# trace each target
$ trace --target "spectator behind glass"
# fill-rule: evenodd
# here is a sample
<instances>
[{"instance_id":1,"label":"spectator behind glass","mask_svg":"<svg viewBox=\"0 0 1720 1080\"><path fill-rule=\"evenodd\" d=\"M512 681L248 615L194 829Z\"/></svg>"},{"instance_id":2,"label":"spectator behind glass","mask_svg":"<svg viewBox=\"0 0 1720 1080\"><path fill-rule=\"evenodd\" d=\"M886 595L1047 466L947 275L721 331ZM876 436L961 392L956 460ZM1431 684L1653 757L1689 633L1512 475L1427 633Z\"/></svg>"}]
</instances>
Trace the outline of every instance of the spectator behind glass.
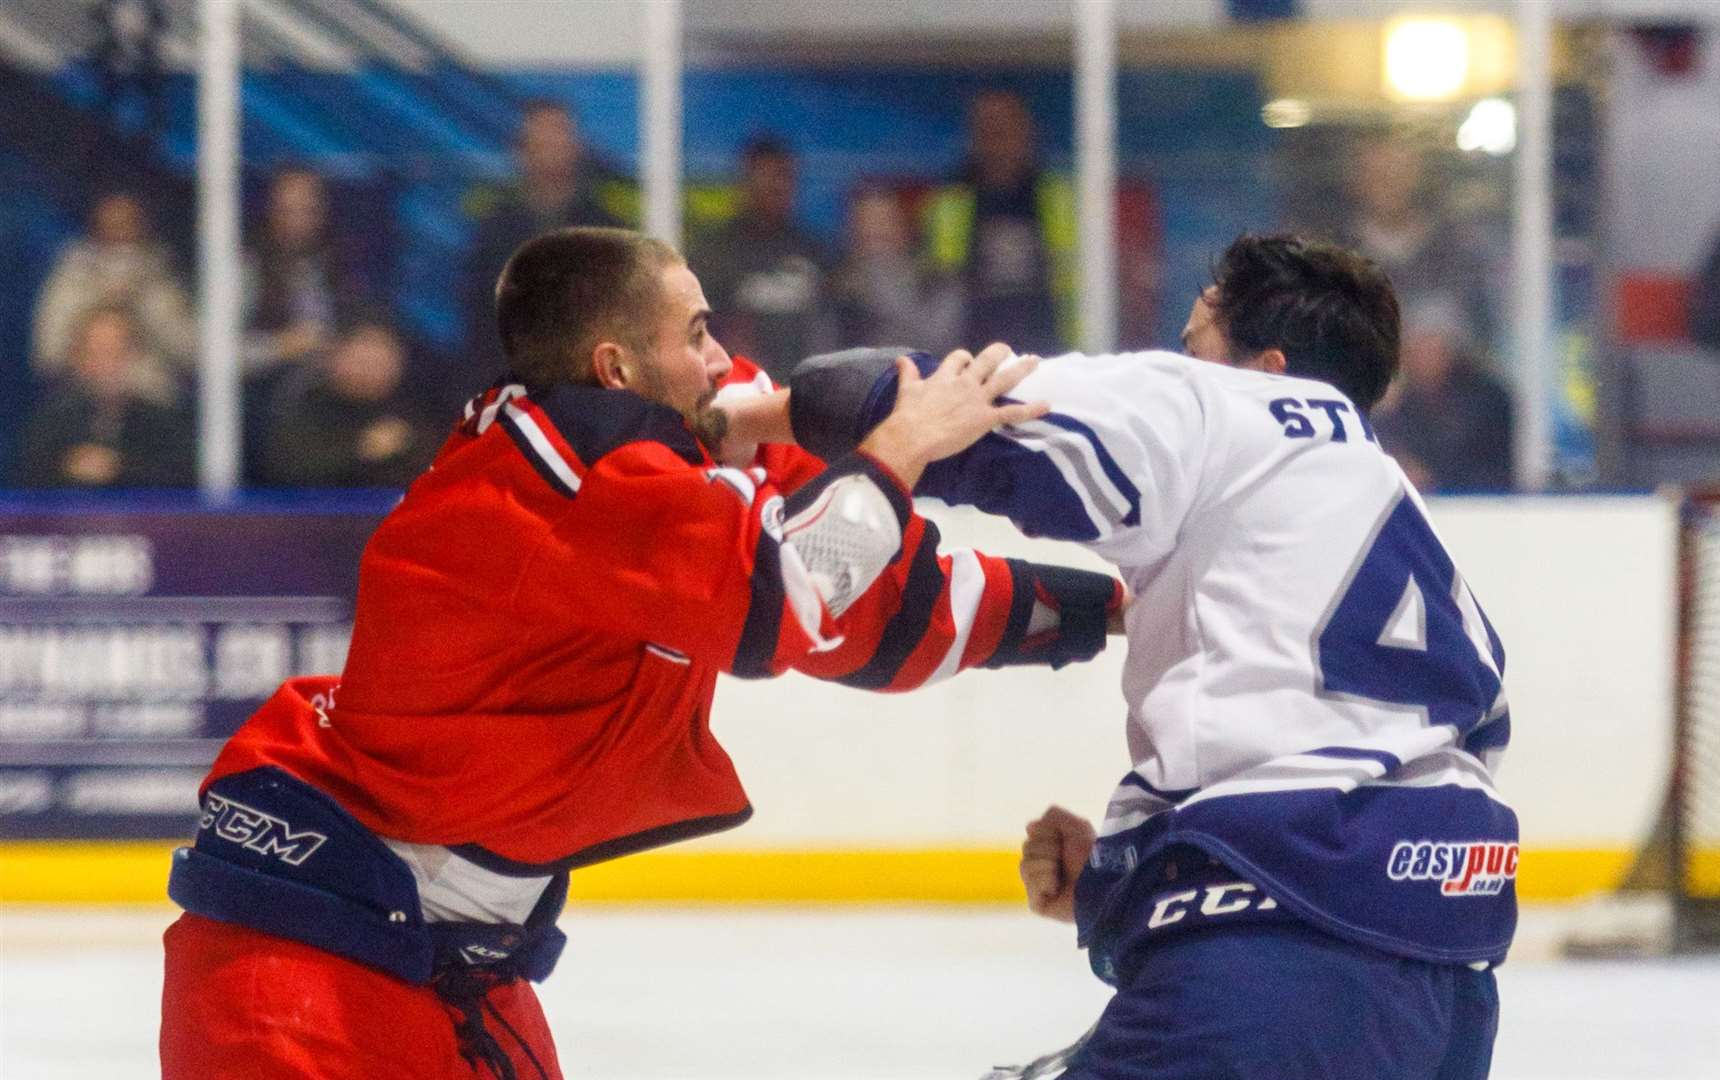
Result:
<instances>
[{"instance_id":1,"label":"spectator behind glass","mask_svg":"<svg viewBox=\"0 0 1720 1080\"><path fill-rule=\"evenodd\" d=\"M1405 309L1401 349L1401 378L1372 416L1381 443L1421 492L1503 491L1512 488L1512 404L1506 388L1477 363L1456 302L1424 301L1419 307Z\"/></svg>"},{"instance_id":2,"label":"spectator behind glass","mask_svg":"<svg viewBox=\"0 0 1720 1080\"><path fill-rule=\"evenodd\" d=\"M130 368L135 390L166 404L180 397L179 377L188 370L195 354L196 328L187 294L174 272L168 247L153 238L146 212L137 197L124 191L101 196L92 208L87 236L71 241L58 258L39 295L34 318L33 365L39 377L49 379L66 370L76 330L85 314L99 306L119 306L131 311L142 354Z\"/></svg>"},{"instance_id":3,"label":"spectator behind glass","mask_svg":"<svg viewBox=\"0 0 1720 1080\"><path fill-rule=\"evenodd\" d=\"M1497 326L1489 292L1488 260L1475 233L1450 219L1426 181L1425 159L1418 148L1403 140L1380 136L1361 144L1351 174L1352 215L1340 238L1372 259L1386 271L1405 310L1424 303L1455 301L1465 322L1467 338L1489 348L1496 344Z\"/></svg>"},{"instance_id":4,"label":"spectator behind glass","mask_svg":"<svg viewBox=\"0 0 1720 1080\"><path fill-rule=\"evenodd\" d=\"M419 402L403 390L407 351L391 323L376 317L365 317L341 332L319 364L296 369L279 387L272 401L262 463L262 483L275 486L360 488L365 487L406 487L429 463L437 447L436 434Z\"/></svg>"},{"instance_id":5,"label":"spectator behind glass","mask_svg":"<svg viewBox=\"0 0 1720 1080\"><path fill-rule=\"evenodd\" d=\"M849 252L836 274L833 287L839 340L846 344L911 344L940 356L959 346L964 316L960 283L927 271L914 257L909 222L899 199L887 190L862 190L852 202L849 220Z\"/></svg>"},{"instance_id":6,"label":"spectator behind glass","mask_svg":"<svg viewBox=\"0 0 1720 1080\"><path fill-rule=\"evenodd\" d=\"M1716 231L1707 257L1692 283L1689 304L1689 328L1691 336L1697 343L1720 353L1720 231Z\"/></svg>"},{"instance_id":7,"label":"spectator behind glass","mask_svg":"<svg viewBox=\"0 0 1720 1080\"><path fill-rule=\"evenodd\" d=\"M1053 354L1075 341L1073 288L1075 231L1073 191L1065 179L1042 170L1037 163L1033 119L1020 96L995 89L978 95L971 104L969 119L969 158L956 177L933 195L926 209L926 252L934 269L963 281L968 315L962 336L965 345L1005 340L1022 352Z\"/></svg>"},{"instance_id":8,"label":"spectator behind glass","mask_svg":"<svg viewBox=\"0 0 1720 1080\"><path fill-rule=\"evenodd\" d=\"M246 362L253 372L309 358L329 344L334 331L337 307L363 302L367 290L346 256L328 234L326 185L321 177L308 169L290 168L277 172L271 180L262 231L246 253Z\"/></svg>"},{"instance_id":9,"label":"spectator behind glass","mask_svg":"<svg viewBox=\"0 0 1720 1080\"><path fill-rule=\"evenodd\" d=\"M113 305L99 305L85 311L71 329L67 361L62 373L46 390L25 428L17 478L20 487L141 488L191 485L195 478L193 421L187 410L161 402L138 390L137 370L148 363L138 346L135 320L127 309Z\"/></svg>"},{"instance_id":10,"label":"spectator behind glass","mask_svg":"<svg viewBox=\"0 0 1720 1080\"><path fill-rule=\"evenodd\" d=\"M698 273L714 312L713 331L734 354L747 356L783 385L800 359L831 347L826 276L830 259L823 245L793 222L797 184L797 163L787 144L771 136L754 137L742 151L741 209L732 220L694 239L688 250L688 264Z\"/></svg>"},{"instance_id":11,"label":"spectator behind glass","mask_svg":"<svg viewBox=\"0 0 1720 1080\"><path fill-rule=\"evenodd\" d=\"M504 367L494 314L495 286L501 271L515 249L536 235L566 226L626 226L622 204L632 199L631 186L622 176L589 157L574 119L565 105L538 99L526 104L516 148L521 183L506 193L479 222L462 276L460 295L466 335L466 353L456 370L481 372L481 381L456 388L463 399L489 383Z\"/></svg>"}]
</instances>

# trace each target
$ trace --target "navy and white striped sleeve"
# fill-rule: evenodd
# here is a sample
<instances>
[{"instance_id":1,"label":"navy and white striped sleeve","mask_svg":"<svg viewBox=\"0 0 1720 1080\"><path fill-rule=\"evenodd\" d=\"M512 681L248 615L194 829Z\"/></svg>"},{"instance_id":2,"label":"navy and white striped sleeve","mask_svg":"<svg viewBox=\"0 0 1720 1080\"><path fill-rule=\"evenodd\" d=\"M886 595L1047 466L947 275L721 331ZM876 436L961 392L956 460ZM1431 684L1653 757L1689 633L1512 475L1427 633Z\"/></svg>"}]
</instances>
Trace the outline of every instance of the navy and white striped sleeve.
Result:
<instances>
[{"instance_id":1,"label":"navy and white striped sleeve","mask_svg":"<svg viewBox=\"0 0 1720 1080\"><path fill-rule=\"evenodd\" d=\"M1008 517L1027 535L1086 543L1115 561L1140 563L1167 552L1193 501L1205 452L1205 420L1196 391L1180 373L1188 361L1166 354L1144 353L1094 356L1071 354L1046 360L1012 393L1015 400L1048 402L1052 411L1045 417L989 433L965 451L927 467L914 493ZM841 438L858 440L887 415L894 402L895 373L892 367L878 375L864 396L829 379L803 386L796 372L795 395L829 393L824 402L794 402L802 417L795 430L841 428ZM912 354L921 371L930 374L938 361L924 353Z\"/></svg>"}]
</instances>

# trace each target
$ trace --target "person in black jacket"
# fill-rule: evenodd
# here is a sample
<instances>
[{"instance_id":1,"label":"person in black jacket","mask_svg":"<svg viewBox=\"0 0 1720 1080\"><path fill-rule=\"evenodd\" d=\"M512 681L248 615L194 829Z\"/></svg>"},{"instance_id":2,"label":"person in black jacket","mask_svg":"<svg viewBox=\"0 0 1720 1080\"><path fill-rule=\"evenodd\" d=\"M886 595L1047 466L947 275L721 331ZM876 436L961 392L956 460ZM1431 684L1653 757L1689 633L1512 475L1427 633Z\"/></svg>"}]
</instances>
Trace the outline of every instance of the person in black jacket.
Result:
<instances>
[{"instance_id":1,"label":"person in black jacket","mask_svg":"<svg viewBox=\"0 0 1720 1080\"><path fill-rule=\"evenodd\" d=\"M388 320L369 314L346 326L320 363L294 372L278 389L270 407L262 458L262 482L274 486L359 488L407 486L427 465L437 449L437 434L426 422L424 409L403 388L407 350Z\"/></svg>"},{"instance_id":2,"label":"person in black jacket","mask_svg":"<svg viewBox=\"0 0 1720 1080\"><path fill-rule=\"evenodd\" d=\"M101 304L86 311L74 325L67 371L48 387L25 428L17 478L19 486L47 488L128 488L190 486L195 480L194 425L188 412L139 390L136 370L147 362L139 347L136 321L128 307Z\"/></svg>"},{"instance_id":3,"label":"person in black jacket","mask_svg":"<svg viewBox=\"0 0 1720 1080\"><path fill-rule=\"evenodd\" d=\"M526 103L516 148L521 181L484 212L478 211L479 221L461 279L460 294L466 349L459 370L478 373L477 377L451 389L460 400L476 392L502 371L503 362L493 314L496 281L509 256L524 242L544 232L569 226L628 226L638 195L627 178L593 158L583 143L575 119L564 104L542 99Z\"/></svg>"},{"instance_id":4,"label":"person in black jacket","mask_svg":"<svg viewBox=\"0 0 1720 1080\"><path fill-rule=\"evenodd\" d=\"M823 244L794 220L799 165L789 144L775 136L759 135L743 147L740 212L727 223L695 239L688 249L688 261L700 276L713 307L713 328L737 354L746 356L782 385L801 358L835 347L830 333L828 273L833 259Z\"/></svg>"},{"instance_id":5,"label":"person in black jacket","mask_svg":"<svg viewBox=\"0 0 1720 1080\"><path fill-rule=\"evenodd\" d=\"M245 256L246 316L246 368L251 374L273 370L279 365L310 358L328 346L340 311L362 303L371 291L348 244L331 235L328 223L328 194L324 178L307 168L295 166L278 170L270 180L266 212Z\"/></svg>"},{"instance_id":6,"label":"person in black jacket","mask_svg":"<svg viewBox=\"0 0 1720 1080\"><path fill-rule=\"evenodd\" d=\"M1505 386L1476 363L1455 302L1425 304L1407 311L1403 321L1400 380L1376 413L1373 422L1385 450L1395 458L1421 492L1505 491L1513 487L1512 466L1513 422L1511 397Z\"/></svg>"}]
</instances>

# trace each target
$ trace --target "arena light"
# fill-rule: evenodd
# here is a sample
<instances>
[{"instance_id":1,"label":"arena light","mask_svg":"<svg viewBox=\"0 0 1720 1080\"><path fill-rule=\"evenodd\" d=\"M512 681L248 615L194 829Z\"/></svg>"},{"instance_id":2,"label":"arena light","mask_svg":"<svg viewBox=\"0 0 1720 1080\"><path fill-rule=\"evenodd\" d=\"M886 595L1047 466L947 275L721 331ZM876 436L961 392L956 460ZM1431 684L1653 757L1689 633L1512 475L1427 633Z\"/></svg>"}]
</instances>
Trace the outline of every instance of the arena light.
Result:
<instances>
[{"instance_id":1,"label":"arena light","mask_svg":"<svg viewBox=\"0 0 1720 1080\"><path fill-rule=\"evenodd\" d=\"M1503 156L1512 152L1517 144L1517 122L1515 106L1509 101L1499 98L1488 98L1477 102L1459 127L1457 134L1457 147L1464 152L1480 152L1495 156Z\"/></svg>"},{"instance_id":2,"label":"arena light","mask_svg":"<svg viewBox=\"0 0 1720 1080\"><path fill-rule=\"evenodd\" d=\"M1267 127L1278 129L1298 128L1308 124L1312 118L1312 110L1308 102L1294 98L1280 98L1267 102L1262 109L1262 120Z\"/></svg>"},{"instance_id":3,"label":"arena light","mask_svg":"<svg viewBox=\"0 0 1720 1080\"><path fill-rule=\"evenodd\" d=\"M1387 90L1394 96L1409 101L1449 101L1462 91L1469 71L1470 53L1468 37L1461 23L1446 19L1411 17L1394 20L1387 24L1384 45L1384 73Z\"/></svg>"}]
</instances>

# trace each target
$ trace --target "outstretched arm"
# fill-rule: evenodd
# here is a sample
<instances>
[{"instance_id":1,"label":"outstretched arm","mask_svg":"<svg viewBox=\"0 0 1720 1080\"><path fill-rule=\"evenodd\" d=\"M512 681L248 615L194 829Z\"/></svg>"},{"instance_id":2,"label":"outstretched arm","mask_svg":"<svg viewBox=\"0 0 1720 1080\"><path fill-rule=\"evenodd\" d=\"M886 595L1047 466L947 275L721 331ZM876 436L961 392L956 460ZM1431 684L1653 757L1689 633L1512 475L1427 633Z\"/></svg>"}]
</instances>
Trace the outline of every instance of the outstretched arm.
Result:
<instances>
[{"instance_id":1,"label":"outstretched arm","mask_svg":"<svg viewBox=\"0 0 1720 1080\"><path fill-rule=\"evenodd\" d=\"M1027 535L1084 542L1119 564L1141 565L1168 551L1191 504L1205 452L1206 419L1185 360L1165 354L1069 355L1030 368L1019 383L1019 395L1048 402L1050 412L994 429L965 450L928 466L914 493L1008 517ZM798 443L822 457L837 456L871 432L889 407L898 369L891 350L851 350L806 360L794 373L788 407L793 432ZM922 369L935 363L924 353L910 354ZM998 369L1007 374L1021 361L1011 359ZM997 350L1009 357L1006 346L992 346L982 356Z\"/></svg>"},{"instance_id":2,"label":"outstretched arm","mask_svg":"<svg viewBox=\"0 0 1720 1080\"><path fill-rule=\"evenodd\" d=\"M903 523L898 548L893 534L888 562L875 585L859 596L842 584L868 575L851 566L865 550L863 521L881 517L873 489L860 489L850 481L815 477L823 463L796 446L781 443L789 434L786 397L763 378L741 371L741 385L727 389L718 402L731 413L731 432L741 432L745 459L725 457L731 464L759 464L791 494L785 536L814 578L828 582L843 643L835 649L812 652L793 665L805 673L867 689L894 691L924 686L967 668L1031 664L1057 666L1090 658L1103 647L1106 631L1119 632L1127 592L1113 577L959 549L941 550L937 527L912 513L907 487L884 484ZM1008 352L999 350L974 358L960 352L947 359L943 378L955 374L956 364L975 385L997 376ZM907 393L926 391L916 371L904 371L900 361L895 370ZM1032 369L1026 366L1005 374L1009 386ZM748 445L753 439L768 444L760 454ZM863 440L873 446L882 429Z\"/></svg>"},{"instance_id":3,"label":"outstretched arm","mask_svg":"<svg viewBox=\"0 0 1720 1080\"><path fill-rule=\"evenodd\" d=\"M852 625L858 642L890 643L897 650L911 620L929 617L919 606L926 578L919 544L929 527L913 513L907 489L932 459L955 452L996 425L1037 414L1042 408L995 401L1014 381L964 353L926 377L905 368L888 416L851 452L785 499L763 470L691 465L668 446L652 440L635 441L610 452L587 468L531 569L539 588L521 589L515 601L547 622L591 622L697 657L740 675L774 675L814 654L849 655L842 647ZM865 661L864 684L881 689L902 685L900 665ZM926 552L938 568L935 531ZM616 594L635 598L627 605L606 602ZM1112 589L1109 579L1096 575L1108 600ZM900 565L904 551L915 555L910 565Z\"/></svg>"}]
</instances>

